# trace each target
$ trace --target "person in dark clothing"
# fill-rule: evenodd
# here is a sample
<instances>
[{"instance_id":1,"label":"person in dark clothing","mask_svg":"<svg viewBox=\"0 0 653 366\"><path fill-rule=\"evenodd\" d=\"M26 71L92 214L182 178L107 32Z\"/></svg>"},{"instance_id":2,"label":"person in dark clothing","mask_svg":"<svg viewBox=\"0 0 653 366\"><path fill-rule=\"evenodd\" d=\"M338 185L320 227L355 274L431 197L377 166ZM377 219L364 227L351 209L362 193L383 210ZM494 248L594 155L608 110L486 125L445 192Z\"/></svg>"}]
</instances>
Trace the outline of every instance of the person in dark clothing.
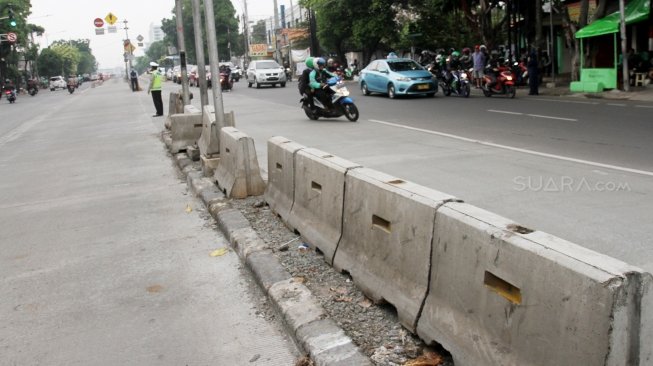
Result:
<instances>
[{"instance_id":1,"label":"person in dark clothing","mask_svg":"<svg viewBox=\"0 0 653 366\"><path fill-rule=\"evenodd\" d=\"M527 65L529 82L530 92L529 90L529 95L539 95L538 87L539 85L539 65L538 60L537 53L535 49L533 49L528 57Z\"/></svg>"},{"instance_id":2,"label":"person in dark clothing","mask_svg":"<svg viewBox=\"0 0 653 366\"><path fill-rule=\"evenodd\" d=\"M132 69L130 73L130 79L132 90L133 92L138 91L139 88L138 83L138 74L136 70L134 69Z\"/></svg>"},{"instance_id":3,"label":"person in dark clothing","mask_svg":"<svg viewBox=\"0 0 653 366\"><path fill-rule=\"evenodd\" d=\"M325 69L326 65L326 61L322 58L318 58L314 60L314 68L309 77L309 83L310 87L317 98L324 106L327 111L333 110L333 104L331 100L331 97L326 90L328 86L326 83L327 79L336 75L329 72Z\"/></svg>"}]
</instances>

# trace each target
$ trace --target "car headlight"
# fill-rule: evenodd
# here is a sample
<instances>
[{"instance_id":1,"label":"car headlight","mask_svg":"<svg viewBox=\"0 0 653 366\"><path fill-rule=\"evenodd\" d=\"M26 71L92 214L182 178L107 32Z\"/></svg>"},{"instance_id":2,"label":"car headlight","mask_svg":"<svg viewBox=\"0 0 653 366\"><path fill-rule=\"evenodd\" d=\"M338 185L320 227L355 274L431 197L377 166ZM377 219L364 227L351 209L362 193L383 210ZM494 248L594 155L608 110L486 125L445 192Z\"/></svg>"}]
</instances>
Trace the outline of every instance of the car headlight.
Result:
<instances>
[{"instance_id":1,"label":"car headlight","mask_svg":"<svg viewBox=\"0 0 653 366\"><path fill-rule=\"evenodd\" d=\"M396 80L399 81L409 81L412 79L408 77L397 77Z\"/></svg>"}]
</instances>

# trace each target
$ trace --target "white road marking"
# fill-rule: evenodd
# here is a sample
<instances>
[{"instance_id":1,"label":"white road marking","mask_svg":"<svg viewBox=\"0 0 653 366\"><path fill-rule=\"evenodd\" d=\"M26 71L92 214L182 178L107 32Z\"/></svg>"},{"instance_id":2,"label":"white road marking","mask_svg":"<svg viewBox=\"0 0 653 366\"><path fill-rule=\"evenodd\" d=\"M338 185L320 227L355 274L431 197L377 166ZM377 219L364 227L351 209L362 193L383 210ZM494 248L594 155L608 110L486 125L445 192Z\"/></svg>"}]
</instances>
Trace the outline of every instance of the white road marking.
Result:
<instances>
[{"instance_id":1,"label":"white road marking","mask_svg":"<svg viewBox=\"0 0 653 366\"><path fill-rule=\"evenodd\" d=\"M461 141L475 143L483 146L487 146L531 155L549 158L564 161L582 164L596 167L609 169L653 177L653 171L647 171L596 162L541 152L488 142L464 137L447 133L424 129L378 120L368 120L368 121L393 127L425 133L455 139Z\"/></svg>"},{"instance_id":2,"label":"white road marking","mask_svg":"<svg viewBox=\"0 0 653 366\"><path fill-rule=\"evenodd\" d=\"M488 110L488 112L499 113L505 114L518 115L523 115L523 113L507 111L493 110Z\"/></svg>"},{"instance_id":3,"label":"white road marking","mask_svg":"<svg viewBox=\"0 0 653 366\"><path fill-rule=\"evenodd\" d=\"M617 103L605 103L610 106L614 106L625 107L626 105L627 104Z\"/></svg>"},{"instance_id":4,"label":"white road marking","mask_svg":"<svg viewBox=\"0 0 653 366\"><path fill-rule=\"evenodd\" d=\"M566 103L581 104L585 104L596 105L600 103L596 102L580 101L558 100L553 99L537 98L533 98L530 100L535 100L551 102Z\"/></svg>"},{"instance_id":5,"label":"white road marking","mask_svg":"<svg viewBox=\"0 0 653 366\"><path fill-rule=\"evenodd\" d=\"M553 119L557 120L574 121L579 121L576 119L559 117L548 116L531 114L527 114L528 116L540 118Z\"/></svg>"},{"instance_id":6,"label":"white road marking","mask_svg":"<svg viewBox=\"0 0 653 366\"><path fill-rule=\"evenodd\" d=\"M642 108L653 108L653 106L645 105L635 105L635 107Z\"/></svg>"}]
</instances>

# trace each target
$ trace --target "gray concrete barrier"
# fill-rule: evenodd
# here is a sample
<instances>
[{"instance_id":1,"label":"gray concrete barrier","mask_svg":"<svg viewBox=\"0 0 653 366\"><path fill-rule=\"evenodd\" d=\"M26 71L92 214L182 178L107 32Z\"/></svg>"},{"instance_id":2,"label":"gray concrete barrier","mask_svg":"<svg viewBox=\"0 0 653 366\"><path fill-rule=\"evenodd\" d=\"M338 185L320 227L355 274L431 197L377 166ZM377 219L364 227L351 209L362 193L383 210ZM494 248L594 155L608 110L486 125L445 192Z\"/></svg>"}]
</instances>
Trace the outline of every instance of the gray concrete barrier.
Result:
<instances>
[{"instance_id":1,"label":"gray concrete barrier","mask_svg":"<svg viewBox=\"0 0 653 366\"><path fill-rule=\"evenodd\" d=\"M186 146L190 146L195 145L201 134L202 130L202 117L201 113L192 113L190 114L175 114L171 116L171 140L172 138L171 152L176 153L186 149Z\"/></svg>"},{"instance_id":2,"label":"gray concrete barrier","mask_svg":"<svg viewBox=\"0 0 653 366\"><path fill-rule=\"evenodd\" d=\"M364 293L376 302L386 301L396 308L400 322L408 329L414 332L421 307L428 290L430 261L433 231L436 209L444 203L455 198L451 196L366 168L359 168L348 171L345 180L345 192L343 226L343 233L335 254L333 265L339 271L347 271Z\"/></svg>"},{"instance_id":3,"label":"gray concrete barrier","mask_svg":"<svg viewBox=\"0 0 653 366\"><path fill-rule=\"evenodd\" d=\"M220 132L220 162L215 172L215 179L219 186L228 197L237 198L244 198L248 196L253 196L262 195L265 190L265 184L261 177L253 139L244 133L232 127L223 127Z\"/></svg>"},{"instance_id":4,"label":"gray concrete barrier","mask_svg":"<svg viewBox=\"0 0 653 366\"><path fill-rule=\"evenodd\" d=\"M433 236L433 248L431 259L430 287L417 328L418 335L428 342L436 340L453 354L456 366L505 365L571 366L584 365L651 365L651 303L642 303L651 300L651 275L624 263L546 234L521 227L509 220L470 205L461 203L448 203L437 210Z\"/></svg>"},{"instance_id":5,"label":"gray concrete barrier","mask_svg":"<svg viewBox=\"0 0 653 366\"><path fill-rule=\"evenodd\" d=\"M171 115L183 113L183 101L181 101L181 96L180 92L170 92L169 97L169 104L168 111L164 125L166 129L171 129Z\"/></svg>"},{"instance_id":6,"label":"gray concrete barrier","mask_svg":"<svg viewBox=\"0 0 653 366\"><path fill-rule=\"evenodd\" d=\"M204 107L202 122L202 130L200 138L198 141L198 145L201 155L207 157L211 157L219 154L219 128L216 121L213 105L208 105ZM225 126L230 127L235 127L235 115L233 111L225 114Z\"/></svg>"},{"instance_id":7,"label":"gray concrete barrier","mask_svg":"<svg viewBox=\"0 0 653 366\"><path fill-rule=\"evenodd\" d=\"M299 232L306 241L323 252L325 261L331 264L342 233L342 220L345 190L345 175L351 169L362 167L357 164L316 149L309 148L297 151L295 155L294 201L288 220L288 224Z\"/></svg>"},{"instance_id":8,"label":"gray concrete barrier","mask_svg":"<svg viewBox=\"0 0 653 366\"><path fill-rule=\"evenodd\" d=\"M294 200L295 162L294 155L299 151L307 147L280 136L275 136L268 140L267 146L268 162L268 181L265 193L265 199L273 212L280 216L283 221L287 223Z\"/></svg>"}]
</instances>

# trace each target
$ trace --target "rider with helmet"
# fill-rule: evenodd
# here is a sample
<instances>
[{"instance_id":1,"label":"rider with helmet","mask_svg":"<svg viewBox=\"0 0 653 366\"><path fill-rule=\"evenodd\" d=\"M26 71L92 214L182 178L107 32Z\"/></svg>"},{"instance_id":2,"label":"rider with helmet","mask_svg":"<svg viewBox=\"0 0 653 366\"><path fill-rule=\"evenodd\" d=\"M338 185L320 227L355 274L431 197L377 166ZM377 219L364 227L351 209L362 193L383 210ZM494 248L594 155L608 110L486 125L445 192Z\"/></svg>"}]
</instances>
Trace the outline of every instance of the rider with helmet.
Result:
<instances>
[{"instance_id":1,"label":"rider with helmet","mask_svg":"<svg viewBox=\"0 0 653 366\"><path fill-rule=\"evenodd\" d=\"M322 103L327 110L331 110L333 106L330 95L326 91L327 85L326 83L329 78L335 76L335 75L326 70L326 61L320 57L315 59L314 60L314 67L309 76L309 86L315 95Z\"/></svg>"},{"instance_id":2,"label":"rider with helmet","mask_svg":"<svg viewBox=\"0 0 653 366\"><path fill-rule=\"evenodd\" d=\"M500 71L499 69L501 65L501 59L497 50L491 50L490 57L489 61L488 66L485 71L485 72L491 79L490 83L488 83L487 88L490 89L496 85L498 76Z\"/></svg>"},{"instance_id":3,"label":"rider with helmet","mask_svg":"<svg viewBox=\"0 0 653 366\"><path fill-rule=\"evenodd\" d=\"M463 70L468 70L473 68L473 61L470 48L466 47L462 49L462 54L460 57L460 63Z\"/></svg>"},{"instance_id":4,"label":"rider with helmet","mask_svg":"<svg viewBox=\"0 0 653 366\"><path fill-rule=\"evenodd\" d=\"M458 71L460 70L461 66L460 53L457 51L452 51L449 58L447 66L448 73L447 74L447 82L451 84L455 88L458 81Z\"/></svg>"}]
</instances>

